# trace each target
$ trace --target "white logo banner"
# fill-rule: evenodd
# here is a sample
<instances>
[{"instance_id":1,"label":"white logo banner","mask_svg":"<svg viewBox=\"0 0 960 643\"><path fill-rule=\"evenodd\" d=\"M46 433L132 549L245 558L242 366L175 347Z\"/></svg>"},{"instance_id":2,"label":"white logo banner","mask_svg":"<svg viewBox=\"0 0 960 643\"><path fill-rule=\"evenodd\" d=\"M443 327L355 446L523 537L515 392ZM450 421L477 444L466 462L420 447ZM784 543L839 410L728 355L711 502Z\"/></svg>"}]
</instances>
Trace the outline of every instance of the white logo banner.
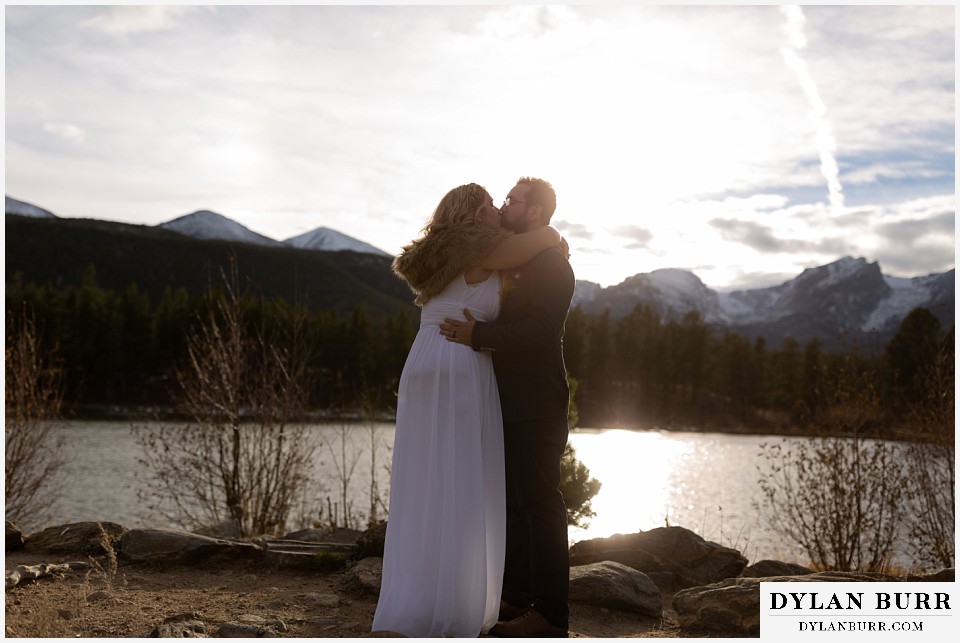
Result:
<instances>
[{"instance_id":1,"label":"white logo banner","mask_svg":"<svg viewBox=\"0 0 960 643\"><path fill-rule=\"evenodd\" d=\"M767 640L786 641L810 640L816 638L823 640L875 640L879 637L904 637L908 640L952 640L958 624L953 619L955 605L960 599L956 591L956 583L932 582L761 582L761 638Z\"/></svg>"}]
</instances>

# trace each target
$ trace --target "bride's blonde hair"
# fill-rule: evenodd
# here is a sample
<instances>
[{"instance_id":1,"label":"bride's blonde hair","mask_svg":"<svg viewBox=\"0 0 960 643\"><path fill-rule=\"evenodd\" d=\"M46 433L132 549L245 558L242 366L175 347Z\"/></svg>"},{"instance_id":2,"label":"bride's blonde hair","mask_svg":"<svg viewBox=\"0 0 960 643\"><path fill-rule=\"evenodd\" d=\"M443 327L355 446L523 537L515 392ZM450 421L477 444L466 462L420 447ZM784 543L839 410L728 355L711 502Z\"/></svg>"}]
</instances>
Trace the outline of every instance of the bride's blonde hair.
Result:
<instances>
[{"instance_id":1,"label":"bride's blonde hair","mask_svg":"<svg viewBox=\"0 0 960 643\"><path fill-rule=\"evenodd\" d=\"M416 295L415 304L422 306L432 297L442 291L450 281L476 265L503 239L513 234L508 230L480 223L477 216L489 197L485 189L476 183L459 186L451 190L442 198L421 237L408 244L392 263L394 273L406 281Z\"/></svg>"},{"instance_id":2,"label":"bride's blonde hair","mask_svg":"<svg viewBox=\"0 0 960 643\"><path fill-rule=\"evenodd\" d=\"M481 185L471 183L456 187L448 192L441 200L423 231L427 232L436 228L450 225L452 226L476 223L478 213L485 203L487 192Z\"/></svg>"}]
</instances>

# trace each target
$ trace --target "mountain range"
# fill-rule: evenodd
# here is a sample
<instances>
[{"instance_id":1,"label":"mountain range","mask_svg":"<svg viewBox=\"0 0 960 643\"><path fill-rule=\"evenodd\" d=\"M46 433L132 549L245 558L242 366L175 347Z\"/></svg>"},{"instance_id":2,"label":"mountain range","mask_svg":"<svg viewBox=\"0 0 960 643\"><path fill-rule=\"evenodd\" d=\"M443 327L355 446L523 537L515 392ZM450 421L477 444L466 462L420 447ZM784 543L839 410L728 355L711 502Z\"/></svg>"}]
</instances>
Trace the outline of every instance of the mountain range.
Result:
<instances>
[{"instance_id":1,"label":"mountain range","mask_svg":"<svg viewBox=\"0 0 960 643\"><path fill-rule=\"evenodd\" d=\"M303 249L338 251L344 250L389 256L386 252L370 244L329 228L321 227L282 241L278 241L250 230L241 224L218 213L207 210L200 210L154 226L160 229L173 231L192 238L201 239L230 241L278 247L285 246ZM51 212L32 204L5 195L6 214L44 218L60 218Z\"/></svg>"},{"instance_id":2,"label":"mountain range","mask_svg":"<svg viewBox=\"0 0 960 643\"><path fill-rule=\"evenodd\" d=\"M891 338L906 315L916 307L925 307L937 316L944 328L954 326L955 304L955 270L913 278L884 276L878 263L861 258L844 257L833 263L804 270L800 275L777 286L720 293L707 287L691 272L674 269L664 269L633 276L615 286L601 288L595 284L578 282L573 303L588 313L601 313L606 309L614 320L627 315L639 304L648 306L665 320L676 321L691 312L698 312L706 324L718 330L726 330L754 338L763 336L770 344L777 345L789 336L802 342L816 338L829 348L855 347L868 351L875 350Z\"/></svg>"},{"instance_id":3,"label":"mountain range","mask_svg":"<svg viewBox=\"0 0 960 643\"><path fill-rule=\"evenodd\" d=\"M222 274L230 274L235 266L241 289L269 300L277 298L302 302L314 311L327 310L349 317L361 306L376 316L404 312L415 318L416 311L409 288L391 271L391 257L385 253L366 251L370 245L338 238L341 250L304 249L267 239L222 216L208 211L169 222L172 226L146 226L94 219L57 217L38 207L7 197L5 226L5 280L8 290L14 282L48 284L57 289L80 285L91 277L99 287L122 293L132 284L155 303L161 300L166 290L183 288L190 297L201 297L210 287L222 284Z\"/></svg>"},{"instance_id":4,"label":"mountain range","mask_svg":"<svg viewBox=\"0 0 960 643\"><path fill-rule=\"evenodd\" d=\"M955 325L955 270L913 278L901 278L884 275L878 263L861 258L844 257L835 262L803 271L800 275L777 286L720 293L709 288L692 272L670 268L634 275L619 284L605 288L591 282L577 281L573 304L587 313L600 314L607 310L614 321L629 314L639 304L653 309L665 321L678 321L691 312L697 312L709 327L752 337L764 337L769 345L777 345L789 336L801 342L816 338L830 349L855 348L871 352L879 349L896 331L903 318L915 307L922 306L934 313L946 329ZM312 262L337 257L336 262L362 272L365 287L380 290L380 309L408 308L411 295L390 270L390 255L375 247L324 226L281 242L265 237L218 213L201 210L152 227L60 218L42 208L6 196L6 213L12 215L48 220L52 223L87 221L87 225L73 223L74 233L123 229L128 242L148 236L172 249L176 238L209 244L201 246L180 243L179 248L192 248L192 261L199 262L206 252L222 253L224 246L246 249L246 261L260 267L269 261L275 271L292 270L303 276L319 269ZM8 216L7 280L18 270L32 272L29 266L11 264L11 229L27 236L20 242L41 252L43 238L32 242L34 232L12 225ZM103 257L87 257L93 264L110 265L126 279L127 274L113 244ZM350 298L341 293L338 299L346 307L373 295L365 289ZM140 276L143 280L176 281L173 277L153 273ZM43 255L21 255L21 265ZM330 297L314 291L314 301L327 301ZM313 289L334 288L334 284L312 284ZM279 273L275 279L278 289L285 278ZM60 252L70 254L78 251L63 247Z\"/></svg>"}]
</instances>

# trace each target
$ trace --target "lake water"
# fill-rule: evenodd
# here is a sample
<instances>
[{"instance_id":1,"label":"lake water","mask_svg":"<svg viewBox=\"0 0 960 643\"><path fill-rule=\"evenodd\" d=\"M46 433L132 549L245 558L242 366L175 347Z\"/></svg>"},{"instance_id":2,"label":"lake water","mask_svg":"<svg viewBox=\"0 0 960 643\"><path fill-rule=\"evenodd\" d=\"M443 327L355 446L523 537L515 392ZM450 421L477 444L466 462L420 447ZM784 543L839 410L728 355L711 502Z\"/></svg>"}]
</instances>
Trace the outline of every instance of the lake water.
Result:
<instances>
[{"instance_id":1,"label":"lake water","mask_svg":"<svg viewBox=\"0 0 960 643\"><path fill-rule=\"evenodd\" d=\"M578 457L603 485L592 504L596 514L587 528L570 528L571 541L650 529L666 525L686 527L705 538L740 550L752 562L766 558L805 563L804 554L789 547L759 519L756 504L761 498L756 467L761 443L780 441L779 437L704 433L610 430L575 430L569 437ZM27 529L84 520L114 521L128 528L175 526L148 509L137 493L145 484L137 459L142 453L128 422L70 422L56 429L69 456L64 472L67 481L46 525L20 525ZM371 443L376 444L376 485L385 502L388 494L390 452L393 440L393 425L333 424L314 424L317 442L316 497L326 506L325 498L337 502L341 479L337 472L337 464L357 462L347 490L354 510L366 514L370 505Z\"/></svg>"}]
</instances>

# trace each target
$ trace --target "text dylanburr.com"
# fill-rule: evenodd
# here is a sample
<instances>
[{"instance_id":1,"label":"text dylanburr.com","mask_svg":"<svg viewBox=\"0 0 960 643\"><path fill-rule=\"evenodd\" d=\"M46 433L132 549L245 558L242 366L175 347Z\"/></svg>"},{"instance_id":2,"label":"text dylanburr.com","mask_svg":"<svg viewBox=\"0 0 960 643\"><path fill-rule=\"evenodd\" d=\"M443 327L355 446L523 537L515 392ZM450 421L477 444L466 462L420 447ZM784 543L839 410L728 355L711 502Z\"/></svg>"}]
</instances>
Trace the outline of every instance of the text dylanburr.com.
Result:
<instances>
[{"instance_id":1,"label":"text dylanburr.com","mask_svg":"<svg viewBox=\"0 0 960 643\"><path fill-rule=\"evenodd\" d=\"M848 640L861 636L870 638L895 636L936 641L953 639L958 622L953 621L954 607L960 599L954 582L761 582L760 601L761 638L768 640L796 640L819 637Z\"/></svg>"}]
</instances>

